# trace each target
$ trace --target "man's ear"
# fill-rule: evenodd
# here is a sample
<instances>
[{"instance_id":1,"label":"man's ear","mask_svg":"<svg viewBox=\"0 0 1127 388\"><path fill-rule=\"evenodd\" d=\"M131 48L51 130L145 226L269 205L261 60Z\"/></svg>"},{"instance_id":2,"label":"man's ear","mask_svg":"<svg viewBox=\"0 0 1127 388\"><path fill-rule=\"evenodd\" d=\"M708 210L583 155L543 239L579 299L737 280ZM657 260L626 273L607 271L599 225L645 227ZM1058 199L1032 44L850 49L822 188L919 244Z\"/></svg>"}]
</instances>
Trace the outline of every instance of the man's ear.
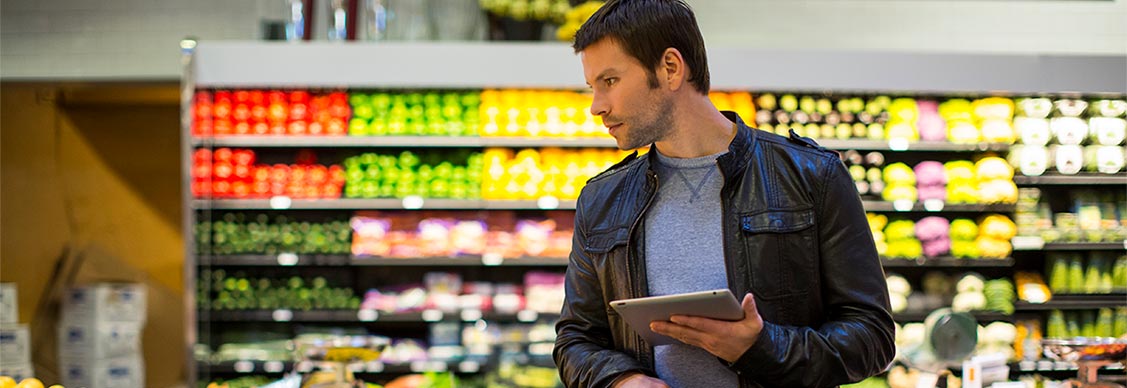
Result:
<instances>
[{"instance_id":1,"label":"man's ear","mask_svg":"<svg viewBox=\"0 0 1127 388\"><path fill-rule=\"evenodd\" d=\"M683 85L688 76L688 70L681 54L676 48L667 48L663 53L657 69L657 74L659 81L673 91L679 90Z\"/></svg>"}]
</instances>

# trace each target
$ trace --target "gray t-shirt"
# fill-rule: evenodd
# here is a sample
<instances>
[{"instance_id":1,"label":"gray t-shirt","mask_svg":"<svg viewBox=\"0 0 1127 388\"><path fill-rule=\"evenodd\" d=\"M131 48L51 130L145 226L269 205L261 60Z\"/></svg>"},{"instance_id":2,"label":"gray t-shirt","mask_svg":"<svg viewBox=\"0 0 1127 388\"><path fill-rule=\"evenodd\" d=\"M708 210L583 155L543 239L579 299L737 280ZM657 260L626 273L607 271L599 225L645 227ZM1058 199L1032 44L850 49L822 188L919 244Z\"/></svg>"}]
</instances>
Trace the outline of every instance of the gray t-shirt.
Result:
<instances>
[{"instance_id":1,"label":"gray t-shirt","mask_svg":"<svg viewBox=\"0 0 1127 388\"><path fill-rule=\"evenodd\" d=\"M666 157L658 153L654 169L658 177L658 187L655 199L645 217L645 257L649 294L654 296L728 288L723 251L720 192L724 182L716 160L721 154L687 159ZM722 388L738 386L738 377L713 355L700 348L682 344L655 347L655 366L658 377L673 388L692 387Z\"/></svg>"}]
</instances>

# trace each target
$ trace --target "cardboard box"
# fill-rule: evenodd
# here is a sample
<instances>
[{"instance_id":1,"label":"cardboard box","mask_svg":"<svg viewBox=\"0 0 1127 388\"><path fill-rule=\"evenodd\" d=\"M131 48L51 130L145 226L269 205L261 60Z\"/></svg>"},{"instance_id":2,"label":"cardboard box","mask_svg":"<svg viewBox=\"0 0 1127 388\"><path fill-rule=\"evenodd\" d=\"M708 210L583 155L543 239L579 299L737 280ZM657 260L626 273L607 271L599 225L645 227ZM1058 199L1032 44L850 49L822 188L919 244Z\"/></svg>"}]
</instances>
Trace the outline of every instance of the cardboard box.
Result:
<instances>
[{"instance_id":1,"label":"cardboard box","mask_svg":"<svg viewBox=\"0 0 1127 388\"><path fill-rule=\"evenodd\" d=\"M0 283L0 324L14 324L19 322L18 315L18 296L16 286L14 283Z\"/></svg>"},{"instance_id":2,"label":"cardboard box","mask_svg":"<svg viewBox=\"0 0 1127 388\"><path fill-rule=\"evenodd\" d=\"M144 322L147 314L147 290L143 285L131 283L102 283L79 287L71 288L63 295L61 321L66 322L83 322L87 323L100 322Z\"/></svg>"},{"instance_id":3,"label":"cardboard box","mask_svg":"<svg viewBox=\"0 0 1127 388\"><path fill-rule=\"evenodd\" d=\"M145 387L144 365L140 355L105 359L62 358L60 366L62 385L69 387L102 388Z\"/></svg>"},{"instance_id":4,"label":"cardboard box","mask_svg":"<svg viewBox=\"0 0 1127 388\"><path fill-rule=\"evenodd\" d=\"M10 325L0 325L0 366L16 366L26 364L31 362L30 351L31 344L29 331L26 325Z\"/></svg>"},{"instance_id":5,"label":"cardboard box","mask_svg":"<svg viewBox=\"0 0 1127 388\"><path fill-rule=\"evenodd\" d=\"M60 357L76 358L107 358L137 355L142 354L141 342L142 332L141 324L136 322L96 322L92 323L76 322L65 322L58 327L58 345Z\"/></svg>"},{"instance_id":6,"label":"cardboard box","mask_svg":"<svg viewBox=\"0 0 1127 388\"><path fill-rule=\"evenodd\" d=\"M0 365L0 376L8 376L12 378L17 382L19 382L24 379L32 377L36 377L34 373L34 369L30 363L26 363L22 364L17 364L8 366L4 365Z\"/></svg>"}]
</instances>

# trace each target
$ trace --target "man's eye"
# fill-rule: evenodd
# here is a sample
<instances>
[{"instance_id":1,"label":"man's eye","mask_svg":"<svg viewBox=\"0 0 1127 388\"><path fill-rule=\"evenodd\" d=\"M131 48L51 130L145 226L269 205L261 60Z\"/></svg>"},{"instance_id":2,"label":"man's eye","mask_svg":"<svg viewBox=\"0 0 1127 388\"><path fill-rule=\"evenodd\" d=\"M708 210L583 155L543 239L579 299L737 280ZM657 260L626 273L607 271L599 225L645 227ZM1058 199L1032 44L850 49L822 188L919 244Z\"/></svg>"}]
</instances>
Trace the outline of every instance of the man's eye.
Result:
<instances>
[{"instance_id":1,"label":"man's eye","mask_svg":"<svg viewBox=\"0 0 1127 388\"><path fill-rule=\"evenodd\" d=\"M605 81L606 85L608 86L612 86L617 83L618 79L616 78L607 78Z\"/></svg>"}]
</instances>

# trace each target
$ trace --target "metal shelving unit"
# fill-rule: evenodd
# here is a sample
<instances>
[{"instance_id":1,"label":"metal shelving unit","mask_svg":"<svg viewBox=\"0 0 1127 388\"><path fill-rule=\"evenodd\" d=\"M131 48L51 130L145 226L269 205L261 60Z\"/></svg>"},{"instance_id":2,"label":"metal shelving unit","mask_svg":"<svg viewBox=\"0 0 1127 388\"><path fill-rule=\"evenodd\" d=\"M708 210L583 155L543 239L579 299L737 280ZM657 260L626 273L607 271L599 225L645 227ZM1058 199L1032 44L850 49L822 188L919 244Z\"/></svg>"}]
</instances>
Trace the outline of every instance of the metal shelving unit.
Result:
<instances>
[{"instance_id":1,"label":"metal shelving unit","mask_svg":"<svg viewBox=\"0 0 1127 388\"><path fill-rule=\"evenodd\" d=\"M530 43L357 43L201 42L193 49L184 51L185 70L182 85L182 191L186 289L195 289L197 271L202 266L284 267L289 266L455 267L522 266L561 269L567 264L562 258L525 258L501 260L486 257L401 259L355 258L348 255L298 255L280 260L278 255L197 255L193 234L197 215L214 210L337 211L372 209L527 210L574 209L575 201L497 201L429 199L407 203L402 199L354 199L322 200L288 199L203 200L192 198L190 188L191 153L194 147L297 148L534 147L613 147L612 138L541 139L519 138L388 137L224 137L198 140L190 137L191 103L195 88L251 88L470 89L491 88L584 89L579 62L567 45ZM716 48L709 51L713 86L716 90L906 92L926 94L959 94L982 91L1034 94L1058 91L1127 94L1127 56L1031 55L946 53L840 52L828 50L753 50ZM191 350L199 338L199 324L215 322L225 327L247 322L326 322L348 326L385 322L419 324L435 321L467 321L462 316L423 317L423 313L375 315L355 310L321 311L198 311L193 291L185 296L188 385L195 385L201 371L209 374L234 372L234 365L197 364ZM972 152L1009 150L1009 145L817 139L825 148L909 152ZM866 210L877 212L1012 212L1012 205L896 204L880 201L865 201ZM1013 267L1014 260L964 260L940 258L922 261L881 260L888 267L954 268ZM1127 174L1108 177L1015 177L1019 185L1064 184L1127 185ZM479 319L526 322L530 316L485 314ZM1008 314L975 313L981 321L1013 320ZM920 321L926 314L896 314L897 321ZM487 66L449 66L450 57ZM749 73L746 64L753 61L763 66ZM265 363L251 365L253 370L266 370ZM380 371L396 370L397 366L381 365ZM1088 249L1092 246L1073 246L1069 249Z\"/></svg>"}]
</instances>

